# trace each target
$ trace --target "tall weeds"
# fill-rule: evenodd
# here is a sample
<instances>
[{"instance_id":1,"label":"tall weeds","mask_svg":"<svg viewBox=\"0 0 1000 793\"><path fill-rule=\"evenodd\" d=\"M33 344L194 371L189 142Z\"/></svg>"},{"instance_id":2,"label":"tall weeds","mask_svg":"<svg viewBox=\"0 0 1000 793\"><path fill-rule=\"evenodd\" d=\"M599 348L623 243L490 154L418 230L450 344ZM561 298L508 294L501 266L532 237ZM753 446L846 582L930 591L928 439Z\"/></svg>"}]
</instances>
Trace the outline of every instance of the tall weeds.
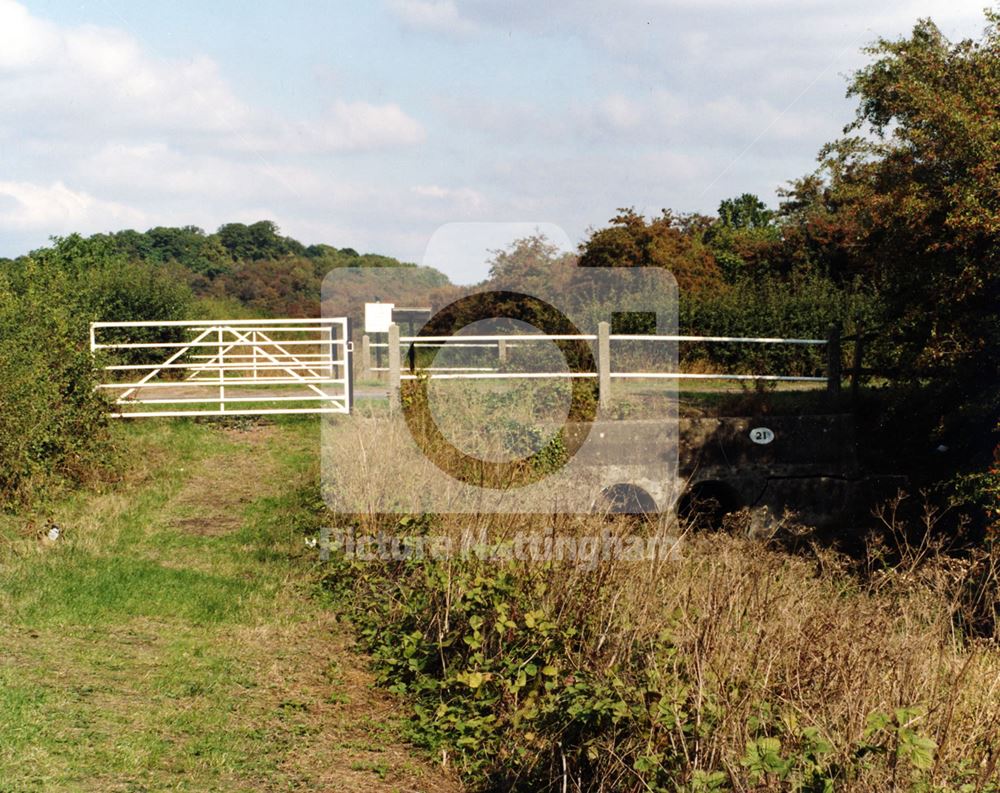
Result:
<instances>
[{"instance_id":1,"label":"tall weeds","mask_svg":"<svg viewBox=\"0 0 1000 793\"><path fill-rule=\"evenodd\" d=\"M931 540L908 530L887 512L887 532L862 561L813 545L793 554L776 545L722 533L686 535L673 552L647 561L603 560L596 564L491 557L482 550L445 558L367 559L337 555L327 582L345 597L384 684L413 698L412 737L458 768L480 789L595 791L824 790L1000 790L1000 650L990 614L996 614L997 556L986 551L958 554L932 539L938 517L927 517ZM471 530L498 548L519 531L543 531L555 537L662 532L663 527L616 516L390 516L368 512L352 519L353 531L456 537ZM346 470L343 487L364 489L405 486Z\"/></svg>"}]
</instances>

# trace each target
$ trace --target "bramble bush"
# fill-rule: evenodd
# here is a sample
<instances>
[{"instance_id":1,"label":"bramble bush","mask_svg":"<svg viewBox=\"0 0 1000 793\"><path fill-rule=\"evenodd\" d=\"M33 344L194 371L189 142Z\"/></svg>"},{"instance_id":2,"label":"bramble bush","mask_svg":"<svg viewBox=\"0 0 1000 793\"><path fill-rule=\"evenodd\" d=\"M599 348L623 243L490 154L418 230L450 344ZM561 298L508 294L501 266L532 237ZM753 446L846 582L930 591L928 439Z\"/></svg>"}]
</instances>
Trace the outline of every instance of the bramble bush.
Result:
<instances>
[{"instance_id":1,"label":"bramble bush","mask_svg":"<svg viewBox=\"0 0 1000 793\"><path fill-rule=\"evenodd\" d=\"M586 571L568 562L495 561L476 557L363 562L335 554L326 582L350 611L382 684L412 701L411 738L458 769L475 790L528 790L547 789L696 792L741 790L1000 791L991 759L997 735L978 689L996 674L995 656L954 646L946 602L900 578L869 585L842 570L835 554L804 560L750 542L717 536L692 540L680 558L664 564L611 562ZM420 516L399 518L393 530L402 536L448 531L446 517Z\"/></svg>"}]
</instances>

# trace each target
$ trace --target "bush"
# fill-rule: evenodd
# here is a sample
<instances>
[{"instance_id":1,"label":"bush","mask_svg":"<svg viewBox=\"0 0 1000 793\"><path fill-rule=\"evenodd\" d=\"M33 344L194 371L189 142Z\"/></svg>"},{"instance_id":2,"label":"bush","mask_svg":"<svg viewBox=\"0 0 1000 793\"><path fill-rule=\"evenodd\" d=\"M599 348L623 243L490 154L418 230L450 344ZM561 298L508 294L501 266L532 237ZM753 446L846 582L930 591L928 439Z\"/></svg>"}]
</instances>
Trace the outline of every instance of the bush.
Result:
<instances>
[{"instance_id":1,"label":"bush","mask_svg":"<svg viewBox=\"0 0 1000 793\"><path fill-rule=\"evenodd\" d=\"M999 790L997 774L990 766L995 737L996 706L983 710L979 691L996 675L996 654L954 645L949 613L953 593L915 586L908 575L869 585L844 571L835 554L802 560L743 540L717 537L692 540L682 558L663 566L643 563L584 571L569 564L425 559L363 564L339 556L329 582L350 608L383 684L412 700L411 739L452 763L479 790L677 791L784 790L806 791ZM935 580L955 565L937 557L920 570ZM430 529L404 517L396 528L401 534Z\"/></svg>"},{"instance_id":2,"label":"bush","mask_svg":"<svg viewBox=\"0 0 1000 793\"><path fill-rule=\"evenodd\" d=\"M172 278L169 271L154 265L130 263L103 241L70 237L56 241L53 246L7 264L0 276L0 403L0 504L24 503L61 478L79 482L106 470L114 446L108 420L109 402L95 387L99 370L89 351L89 321L100 319L173 319L183 317L190 307L190 294L186 287Z\"/></svg>"},{"instance_id":3,"label":"bush","mask_svg":"<svg viewBox=\"0 0 1000 793\"><path fill-rule=\"evenodd\" d=\"M337 519L353 523L353 537L337 539L328 583L357 626L383 683L412 701L411 737L486 790L665 791L752 790L974 790L1000 792L994 749L1000 736L1000 702L982 695L1000 675L996 606L998 555L950 543L951 519L929 501L923 512L891 508L884 513L885 537L871 542L868 556L855 559L796 540L793 554L783 544L695 531L674 547L678 525L629 516L481 514L393 515L370 512ZM323 484L358 504L372 504L387 490L405 504L426 484L419 470L403 480L386 475L378 460L393 458L412 442L408 432L375 421L374 436L356 426L333 428L324 452L339 461L364 448L366 465L331 471Z\"/></svg>"},{"instance_id":4,"label":"bush","mask_svg":"<svg viewBox=\"0 0 1000 793\"><path fill-rule=\"evenodd\" d=\"M718 290L681 296L679 326L682 333L697 335L803 338L827 338L830 323L842 322L845 334L850 333L859 319L870 329L876 315L876 301L873 295L847 290L816 274L800 273L789 281L769 275L755 281L748 278ZM681 343L681 363L687 365L704 365L716 371L795 375L821 375L826 369L826 348L822 346L790 345L710 344Z\"/></svg>"},{"instance_id":5,"label":"bush","mask_svg":"<svg viewBox=\"0 0 1000 793\"><path fill-rule=\"evenodd\" d=\"M106 399L93 388L97 378L85 337L74 329L77 324L64 306L50 305L36 293L16 295L6 286L0 294L0 457L0 503L25 500L59 474L80 480L100 466L101 451L106 451L109 440Z\"/></svg>"}]
</instances>

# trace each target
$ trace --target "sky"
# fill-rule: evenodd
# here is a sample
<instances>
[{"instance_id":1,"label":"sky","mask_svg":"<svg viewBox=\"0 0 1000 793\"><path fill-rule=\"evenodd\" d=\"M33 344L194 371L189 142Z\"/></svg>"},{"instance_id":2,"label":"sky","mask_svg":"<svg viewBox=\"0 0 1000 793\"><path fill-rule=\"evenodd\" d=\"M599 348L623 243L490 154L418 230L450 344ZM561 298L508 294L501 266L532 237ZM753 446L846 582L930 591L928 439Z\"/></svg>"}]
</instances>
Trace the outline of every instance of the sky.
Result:
<instances>
[{"instance_id":1,"label":"sky","mask_svg":"<svg viewBox=\"0 0 1000 793\"><path fill-rule=\"evenodd\" d=\"M985 0L744 0L551 0L289 0L274 2L0 0L0 256L14 256L45 244L52 235L188 224L212 231L224 223L270 219L295 239L425 261L425 253L457 282L472 282L485 275L485 248L505 245L505 231L540 228L564 247L574 246L626 205L652 215L664 209L713 213L722 199L751 191L774 207L779 186L814 169L817 151L852 119L855 103L845 97L847 76L867 61L861 48L878 38L907 35L917 18L930 16L952 40L981 35Z\"/></svg>"}]
</instances>

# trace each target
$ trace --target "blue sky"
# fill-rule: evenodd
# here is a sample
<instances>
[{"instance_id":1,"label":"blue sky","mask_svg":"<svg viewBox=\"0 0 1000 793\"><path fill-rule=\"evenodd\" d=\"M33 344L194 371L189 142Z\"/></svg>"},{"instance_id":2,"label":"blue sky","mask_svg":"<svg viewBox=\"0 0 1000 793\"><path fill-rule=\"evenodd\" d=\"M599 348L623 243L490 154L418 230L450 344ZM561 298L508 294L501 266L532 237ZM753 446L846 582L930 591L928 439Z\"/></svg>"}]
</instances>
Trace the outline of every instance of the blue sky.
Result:
<instances>
[{"instance_id":1,"label":"blue sky","mask_svg":"<svg viewBox=\"0 0 1000 793\"><path fill-rule=\"evenodd\" d=\"M849 121L854 108L844 97L845 75L865 62L859 49L879 35L902 36L920 16L932 16L950 38L977 36L983 24L982 0L889 2L793 0L622 0L618 2L510 0L373 0L358 2L84 2L0 0L0 255L17 255L61 233L193 224L211 230L224 222L271 218L296 239L380 252L419 262L436 230L444 224L547 223L564 230L571 245L608 220L618 206L712 212L723 198L749 190L774 205L776 187L813 169L816 151ZM460 281L483 275L482 255L474 251L436 263Z\"/></svg>"}]
</instances>

